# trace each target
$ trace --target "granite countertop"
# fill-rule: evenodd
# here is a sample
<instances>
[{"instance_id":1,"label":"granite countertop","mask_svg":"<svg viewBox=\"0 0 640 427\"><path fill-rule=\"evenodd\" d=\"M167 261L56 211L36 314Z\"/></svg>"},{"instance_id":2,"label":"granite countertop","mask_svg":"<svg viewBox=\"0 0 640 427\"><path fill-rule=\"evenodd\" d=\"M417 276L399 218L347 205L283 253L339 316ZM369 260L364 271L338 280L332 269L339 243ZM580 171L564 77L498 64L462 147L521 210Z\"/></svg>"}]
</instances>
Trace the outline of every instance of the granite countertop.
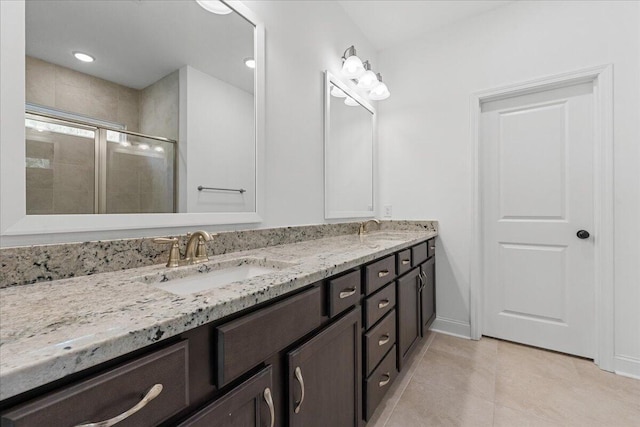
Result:
<instances>
[{"instance_id":1,"label":"granite countertop","mask_svg":"<svg viewBox=\"0 0 640 427\"><path fill-rule=\"evenodd\" d=\"M0 401L133 351L305 286L435 236L437 231L392 231L384 230L363 236L345 235L213 256L208 263L171 269L159 265L0 289ZM164 281L163 275L178 276L207 271L219 265L238 265L246 263L277 267L276 271L211 290L189 295L178 295L161 290L146 282Z\"/></svg>"}]
</instances>

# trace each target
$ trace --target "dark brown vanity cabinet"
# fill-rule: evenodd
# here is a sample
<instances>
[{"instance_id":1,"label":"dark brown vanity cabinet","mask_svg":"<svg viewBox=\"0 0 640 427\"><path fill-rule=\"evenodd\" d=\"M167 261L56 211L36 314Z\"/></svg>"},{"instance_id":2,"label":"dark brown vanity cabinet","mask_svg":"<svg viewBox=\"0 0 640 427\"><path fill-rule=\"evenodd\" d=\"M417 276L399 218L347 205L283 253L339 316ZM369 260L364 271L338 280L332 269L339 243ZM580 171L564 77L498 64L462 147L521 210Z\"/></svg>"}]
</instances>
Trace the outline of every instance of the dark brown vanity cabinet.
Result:
<instances>
[{"instance_id":1,"label":"dark brown vanity cabinet","mask_svg":"<svg viewBox=\"0 0 640 427\"><path fill-rule=\"evenodd\" d=\"M358 426L361 418L361 409L360 324L360 309L354 309L339 320L324 329L319 334L287 353L288 409L289 426L294 427Z\"/></svg>"},{"instance_id":2,"label":"dark brown vanity cabinet","mask_svg":"<svg viewBox=\"0 0 640 427\"><path fill-rule=\"evenodd\" d=\"M435 257L431 257L427 262L421 264L420 268L422 279L422 283L419 296L421 312L420 314L421 322L421 335L425 336L429 327L435 318Z\"/></svg>"},{"instance_id":3,"label":"dark brown vanity cabinet","mask_svg":"<svg viewBox=\"0 0 640 427\"><path fill-rule=\"evenodd\" d=\"M408 273L397 280L397 300L398 323L398 369L401 370L407 357L420 336L421 327L420 318L420 307L419 294L421 285L420 280L420 268L414 268Z\"/></svg>"},{"instance_id":4,"label":"dark brown vanity cabinet","mask_svg":"<svg viewBox=\"0 0 640 427\"><path fill-rule=\"evenodd\" d=\"M120 419L117 426L157 426L189 406L188 379L188 346L186 340L175 344L162 348L111 369L15 407L2 414L1 427L77 426L111 420Z\"/></svg>"},{"instance_id":5,"label":"dark brown vanity cabinet","mask_svg":"<svg viewBox=\"0 0 640 427\"><path fill-rule=\"evenodd\" d=\"M309 427L358 427L371 417L389 389L419 337L424 334L435 316L435 246L433 239L389 255L223 319L191 329L177 336L51 384L1 404L2 426L74 426L119 418L118 426Z\"/></svg>"},{"instance_id":6,"label":"dark brown vanity cabinet","mask_svg":"<svg viewBox=\"0 0 640 427\"><path fill-rule=\"evenodd\" d=\"M258 373L217 400L197 412L179 425L179 427L271 427L275 425L275 406L273 396L272 366L268 366Z\"/></svg>"}]
</instances>

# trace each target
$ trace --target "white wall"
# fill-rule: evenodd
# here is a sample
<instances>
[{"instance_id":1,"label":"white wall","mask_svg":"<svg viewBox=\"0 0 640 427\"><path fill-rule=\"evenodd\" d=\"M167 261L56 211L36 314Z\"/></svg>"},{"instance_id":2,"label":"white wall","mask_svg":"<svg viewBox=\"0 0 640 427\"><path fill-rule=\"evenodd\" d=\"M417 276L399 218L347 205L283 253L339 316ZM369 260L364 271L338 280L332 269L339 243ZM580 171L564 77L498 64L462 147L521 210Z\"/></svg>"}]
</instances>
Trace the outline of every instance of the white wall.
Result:
<instances>
[{"instance_id":1,"label":"white wall","mask_svg":"<svg viewBox=\"0 0 640 427\"><path fill-rule=\"evenodd\" d=\"M640 186L640 71L639 2L518 2L380 52L380 65L393 96L379 106L379 135L382 189L381 205L392 204L395 218L434 218L440 221L440 243L437 260L438 282L438 326L463 335L469 333L469 286L471 219L471 142L469 132L469 97L471 93L552 75L610 63L614 65L615 198L615 331L615 369L640 377ZM405 182L420 182L419 186L406 186Z\"/></svg>"},{"instance_id":2,"label":"white wall","mask_svg":"<svg viewBox=\"0 0 640 427\"><path fill-rule=\"evenodd\" d=\"M254 98L252 94L186 65L180 71L181 86L185 89L180 91L181 104L187 107L181 110L180 142L180 165L189 165L180 177L180 194L181 212L255 212L255 153ZM223 188L246 189L246 193L233 192L197 191L198 186Z\"/></svg>"},{"instance_id":3,"label":"white wall","mask_svg":"<svg viewBox=\"0 0 640 427\"><path fill-rule=\"evenodd\" d=\"M323 142L323 72L326 68L335 75L339 75L342 54L350 45L354 44L361 59L369 59L376 69L377 55L371 45L350 20L339 5L332 1L244 1L246 5L264 20L266 31L266 145L266 176L265 221L262 226L276 226L324 223Z\"/></svg>"}]
</instances>

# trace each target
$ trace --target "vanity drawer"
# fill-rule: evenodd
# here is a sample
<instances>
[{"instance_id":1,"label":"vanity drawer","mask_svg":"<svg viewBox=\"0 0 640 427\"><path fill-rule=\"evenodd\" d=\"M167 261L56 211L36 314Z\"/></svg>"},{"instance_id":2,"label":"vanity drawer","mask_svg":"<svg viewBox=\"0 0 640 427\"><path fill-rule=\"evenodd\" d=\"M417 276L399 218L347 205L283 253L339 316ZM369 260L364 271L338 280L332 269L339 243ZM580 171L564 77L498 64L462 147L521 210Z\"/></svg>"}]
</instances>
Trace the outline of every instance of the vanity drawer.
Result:
<instances>
[{"instance_id":1,"label":"vanity drawer","mask_svg":"<svg viewBox=\"0 0 640 427\"><path fill-rule=\"evenodd\" d=\"M117 426L156 426L189 405L188 386L188 351L187 340L153 352L98 375L31 401L10 410L2 414L2 426L70 426L107 420L124 413L140 403L143 397L158 383L162 386L161 391L145 405L129 417L119 422Z\"/></svg>"},{"instance_id":2,"label":"vanity drawer","mask_svg":"<svg viewBox=\"0 0 640 427\"><path fill-rule=\"evenodd\" d=\"M392 283L375 294L368 297L365 303L365 330L372 326L387 313L395 307L396 303L395 283Z\"/></svg>"},{"instance_id":3,"label":"vanity drawer","mask_svg":"<svg viewBox=\"0 0 640 427\"><path fill-rule=\"evenodd\" d=\"M398 276L402 275L408 271L412 268L411 257L411 252L410 248L405 250L397 253L397 270Z\"/></svg>"},{"instance_id":4,"label":"vanity drawer","mask_svg":"<svg viewBox=\"0 0 640 427\"><path fill-rule=\"evenodd\" d=\"M320 326L322 319L322 307L321 288L317 286L297 295L222 325L216 328L217 344L217 387L219 388L261 363L271 355L279 351Z\"/></svg>"},{"instance_id":5,"label":"vanity drawer","mask_svg":"<svg viewBox=\"0 0 640 427\"><path fill-rule=\"evenodd\" d=\"M425 261L428 257L427 241L414 246L411 248L412 258L412 266L416 266L420 264Z\"/></svg>"},{"instance_id":6,"label":"vanity drawer","mask_svg":"<svg viewBox=\"0 0 640 427\"><path fill-rule=\"evenodd\" d=\"M392 280L396 277L395 260L395 255L390 255L371 264L365 267L365 290L367 295L371 294Z\"/></svg>"},{"instance_id":7,"label":"vanity drawer","mask_svg":"<svg viewBox=\"0 0 640 427\"><path fill-rule=\"evenodd\" d=\"M365 380L365 420L368 421L395 379L397 375L396 364L396 351L394 345L380 364L370 376Z\"/></svg>"},{"instance_id":8,"label":"vanity drawer","mask_svg":"<svg viewBox=\"0 0 640 427\"><path fill-rule=\"evenodd\" d=\"M396 339L396 310L391 310L380 323L364 335L365 357L365 365L366 375L370 374L384 356L395 343Z\"/></svg>"},{"instance_id":9,"label":"vanity drawer","mask_svg":"<svg viewBox=\"0 0 640 427\"><path fill-rule=\"evenodd\" d=\"M436 240L437 239L433 238L427 241L428 257L431 257L435 255L436 244Z\"/></svg>"},{"instance_id":10,"label":"vanity drawer","mask_svg":"<svg viewBox=\"0 0 640 427\"><path fill-rule=\"evenodd\" d=\"M332 317L357 304L360 298L361 292L361 274L360 270L356 270L340 277L328 280L328 300L329 316Z\"/></svg>"}]
</instances>

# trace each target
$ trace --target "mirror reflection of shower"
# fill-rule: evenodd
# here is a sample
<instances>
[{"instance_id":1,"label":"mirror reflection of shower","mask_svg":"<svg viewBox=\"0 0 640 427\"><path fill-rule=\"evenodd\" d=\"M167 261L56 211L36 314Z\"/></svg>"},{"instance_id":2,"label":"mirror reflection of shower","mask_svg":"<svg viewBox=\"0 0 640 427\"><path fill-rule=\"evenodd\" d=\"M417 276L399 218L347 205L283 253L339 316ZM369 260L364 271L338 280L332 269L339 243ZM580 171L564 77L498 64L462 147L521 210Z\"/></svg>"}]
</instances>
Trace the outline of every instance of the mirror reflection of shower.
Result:
<instances>
[{"instance_id":1,"label":"mirror reflection of shower","mask_svg":"<svg viewBox=\"0 0 640 427\"><path fill-rule=\"evenodd\" d=\"M175 213L176 205L175 188L176 142L168 138L153 136L127 131L124 125L96 120L76 115L28 105L25 121L26 141L26 213L30 215L108 213Z\"/></svg>"}]
</instances>

